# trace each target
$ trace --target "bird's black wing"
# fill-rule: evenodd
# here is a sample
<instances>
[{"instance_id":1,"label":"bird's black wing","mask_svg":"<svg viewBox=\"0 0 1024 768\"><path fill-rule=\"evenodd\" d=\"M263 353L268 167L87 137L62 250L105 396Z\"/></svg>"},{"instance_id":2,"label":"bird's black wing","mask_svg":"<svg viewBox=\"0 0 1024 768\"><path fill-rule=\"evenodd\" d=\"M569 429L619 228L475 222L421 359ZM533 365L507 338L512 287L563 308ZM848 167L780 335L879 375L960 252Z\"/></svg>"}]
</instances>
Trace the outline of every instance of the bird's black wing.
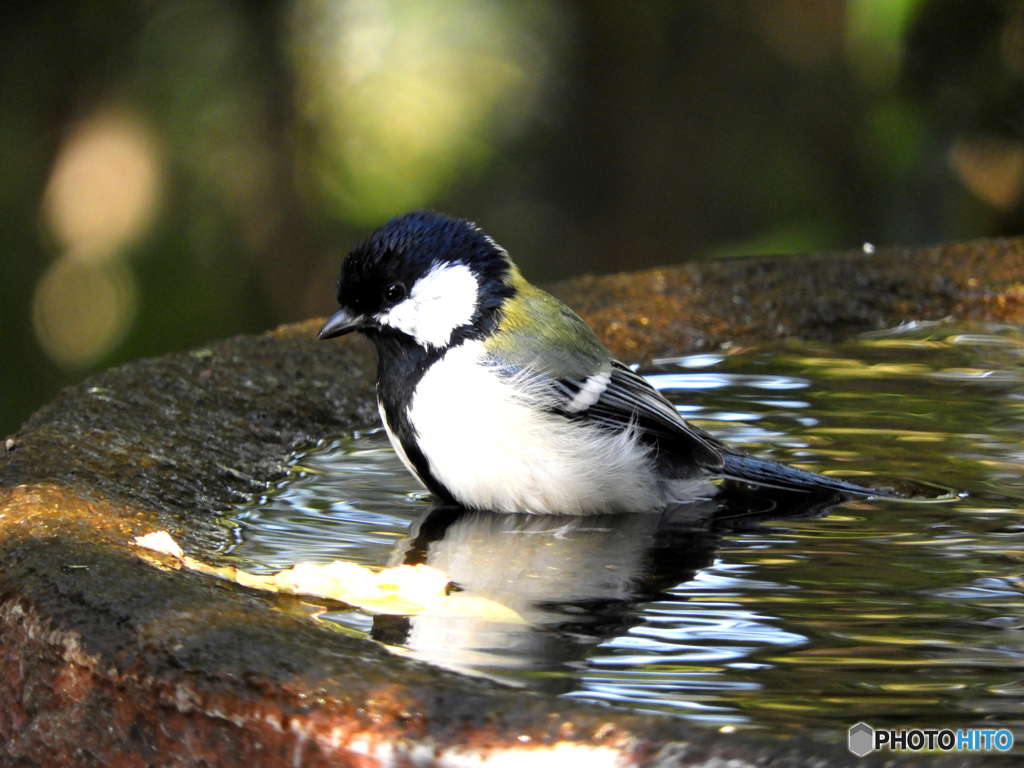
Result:
<instances>
[{"instance_id":1,"label":"bird's black wing","mask_svg":"<svg viewBox=\"0 0 1024 768\"><path fill-rule=\"evenodd\" d=\"M709 469L716 475L762 486L803 491L830 491L859 496L893 496L892 490L870 489L848 482L753 456L726 446L702 430L686 422L669 402L644 379L617 361L612 361L608 383L592 405L574 414L570 406L579 398L578 392L586 389L586 382L560 380L557 385L563 394L562 407L558 410L569 418L582 418L613 429L622 429L631 423L641 430L641 440L654 444L657 449L656 459L668 474L676 472L686 476L697 468Z\"/></svg>"},{"instance_id":2,"label":"bird's black wing","mask_svg":"<svg viewBox=\"0 0 1024 768\"><path fill-rule=\"evenodd\" d=\"M556 312L551 310L545 330L567 328L564 338L546 339L538 334L520 330L488 345L490 361L502 375L519 379L519 385L534 398L534 405L573 420L586 421L614 431L637 429L640 440L650 446L661 473L667 478L689 479L704 472L764 486L802 490L828 490L857 495L890 495L885 491L878 491L755 457L727 446L700 429L686 422L670 402L643 378L613 358L582 321L569 310L555 303ZM557 354L536 351L553 348Z\"/></svg>"},{"instance_id":3,"label":"bird's black wing","mask_svg":"<svg viewBox=\"0 0 1024 768\"><path fill-rule=\"evenodd\" d=\"M724 463L722 451L725 447L710 435L686 422L671 403L643 378L619 362L612 359L607 373L607 382L592 404L584 409L573 411L572 404L579 401L576 393L558 410L569 418L581 418L612 429L623 429L632 424L640 430L642 440L656 444L659 452L673 454L681 460L691 460L694 465L712 470L720 469ZM591 376L586 382L561 380L560 385L567 391L586 391L587 384L594 382L595 376ZM597 384L604 384L604 377L598 379Z\"/></svg>"}]
</instances>

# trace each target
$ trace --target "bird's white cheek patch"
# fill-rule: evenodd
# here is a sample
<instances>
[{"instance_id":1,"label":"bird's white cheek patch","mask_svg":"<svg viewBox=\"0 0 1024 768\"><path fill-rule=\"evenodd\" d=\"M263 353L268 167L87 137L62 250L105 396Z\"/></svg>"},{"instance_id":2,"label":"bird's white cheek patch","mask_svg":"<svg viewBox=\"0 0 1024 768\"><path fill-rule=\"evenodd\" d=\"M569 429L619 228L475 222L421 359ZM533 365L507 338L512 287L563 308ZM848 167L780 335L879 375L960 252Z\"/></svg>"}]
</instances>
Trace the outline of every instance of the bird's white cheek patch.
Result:
<instances>
[{"instance_id":1,"label":"bird's white cheek patch","mask_svg":"<svg viewBox=\"0 0 1024 768\"><path fill-rule=\"evenodd\" d=\"M462 264L440 264L435 266L422 278L414 284L408 298L377 317L379 322L393 327L411 336L422 346L442 347L449 343L453 330L470 322L477 308L479 286L476 278L470 269Z\"/></svg>"}]
</instances>

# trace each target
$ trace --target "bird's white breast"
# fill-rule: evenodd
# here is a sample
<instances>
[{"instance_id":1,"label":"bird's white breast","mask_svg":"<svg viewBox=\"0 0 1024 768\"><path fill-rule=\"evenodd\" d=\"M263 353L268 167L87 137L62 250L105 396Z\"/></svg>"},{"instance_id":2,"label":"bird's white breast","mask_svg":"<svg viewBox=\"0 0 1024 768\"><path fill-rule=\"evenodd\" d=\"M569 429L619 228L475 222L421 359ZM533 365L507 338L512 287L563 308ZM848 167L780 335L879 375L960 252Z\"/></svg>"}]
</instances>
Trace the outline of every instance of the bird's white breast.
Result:
<instances>
[{"instance_id":1,"label":"bird's white breast","mask_svg":"<svg viewBox=\"0 0 1024 768\"><path fill-rule=\"evenodd\" d=\"M487 355L482 342L468 341L451 349L422 376L409 407L409 417L432 473L463 505L496 511L568 514L654 510L661 504L658 482L645 448L638 444L633 430L613 433L582 421L571 421L531 405L531 397L518 390L486 363Z\"/></svg>"}]
</instances>

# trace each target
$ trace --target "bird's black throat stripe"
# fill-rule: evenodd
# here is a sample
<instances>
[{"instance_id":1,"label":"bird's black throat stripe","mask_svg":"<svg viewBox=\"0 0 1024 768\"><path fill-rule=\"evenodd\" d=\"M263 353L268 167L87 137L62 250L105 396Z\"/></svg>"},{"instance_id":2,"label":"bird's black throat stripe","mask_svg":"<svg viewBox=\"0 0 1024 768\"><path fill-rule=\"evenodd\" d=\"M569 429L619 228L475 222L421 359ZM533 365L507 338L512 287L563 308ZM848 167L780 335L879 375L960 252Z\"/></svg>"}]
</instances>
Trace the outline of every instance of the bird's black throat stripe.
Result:
<instances>
[{"instance_id":1,"label":"bird's black throat stripe","mask_svg":"<svg viewBox=\"0 0 1024 768\"><path fill-rule=\"evenodd\" d=\"M447 352L447 348L439 349L423 346L404 336L377 332L371 335L378 351L377 396L389 428L399 443L423 484L435 495L448 502L454 502L454 497L443 484L439 482L430 469L428 460L419 447L416 432L409 418L408 407L412 400L415 389L425 372Z\"/></svg>"}]
</instances>

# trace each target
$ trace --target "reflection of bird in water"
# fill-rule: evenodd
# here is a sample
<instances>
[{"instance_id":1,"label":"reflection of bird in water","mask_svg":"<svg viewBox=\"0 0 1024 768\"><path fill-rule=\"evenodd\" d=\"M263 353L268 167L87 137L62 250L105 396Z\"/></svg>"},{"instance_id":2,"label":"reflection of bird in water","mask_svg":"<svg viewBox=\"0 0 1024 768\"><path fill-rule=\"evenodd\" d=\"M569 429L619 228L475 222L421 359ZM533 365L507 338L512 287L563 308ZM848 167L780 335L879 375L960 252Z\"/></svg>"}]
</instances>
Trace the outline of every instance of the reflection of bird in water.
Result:
<instances>
[{"instance_id":1,"label":"reflection of bird in water","mask_svg":"<svg viewBox=\"0 0 1024 768\"><path fill-rule=\"evenodd\" d=\"M479 618L427 615L374 618L373 638L391 645L405 646L419 659L462 672L486 676L515 685L524 685L523 674L530 673L530 685L558 693L574 688L575 682L568 672L588 655L588 649L606 639L621 635L641 621L634 606L657 598L662 591L688 581L712 563L724 534L759 528L764 520L818 517L828 513L842 498L838 495L769 490L756 495L732 496L675 506L661 515L599 515L574 518L485 512L438 506L421 516L393 552L390 565L423 563L444 570L458 590L504 604L522 616L526 623L513 624Z\"/></svg>"}]
</instances>

